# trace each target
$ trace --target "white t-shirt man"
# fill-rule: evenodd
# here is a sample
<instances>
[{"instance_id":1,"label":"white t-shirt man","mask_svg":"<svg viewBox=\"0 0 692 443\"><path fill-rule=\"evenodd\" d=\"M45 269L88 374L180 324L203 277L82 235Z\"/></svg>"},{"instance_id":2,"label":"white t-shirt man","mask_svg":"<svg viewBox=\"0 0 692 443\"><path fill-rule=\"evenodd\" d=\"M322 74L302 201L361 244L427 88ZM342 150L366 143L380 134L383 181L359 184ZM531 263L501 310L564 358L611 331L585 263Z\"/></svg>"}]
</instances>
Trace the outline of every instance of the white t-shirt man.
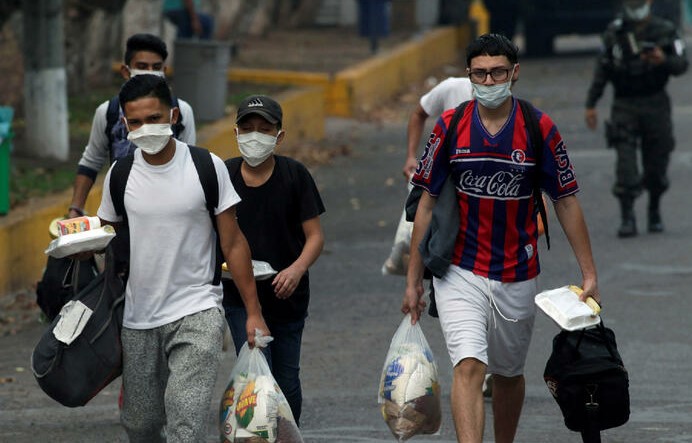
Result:
<instances>
[{"instance_id":1,"label":"white t-shirt man","mask_svg":"<svg viewBox=\"0 0 692 443\"><path fill-rule=\"evenodd\" d=\"M134 162L125 188L124 205L127 213L130 236L130 269L126 291L123 326L133 329L151 329L173 322L183 317L215 307L221 309L222 287L212 285L216 260L216 235L207 209L204 191L187 145L177 140L172 160L163 165L151 165L145 161L140 149L134 151ZM240 198L233 187L226 167L220 157L212 155L219 185L219 202L214 214L219 214L239 202ZM101 219L113 222L123 221L115 212L110 192L111 167L105 178L103 196L97 214Z\"/></svg>"},{"instance_id":2,"label":"white t-shirt man","mask_svg":"<svg viewBox=\"0 0 692 443\"><path fill-rule=\"evenodd\" d=\"M415 170L418 162L416 155L419 150L421 138L426 120L431 116L436 119L442 114L445 110L455 108L460 104L473 98L472 88L470 80L465 77L449 77L437 85L427 93L420 98L419 104L409 117L407 132L407 156L402 171L405 176L408 180Z\"/></svg>"},{"instance_id":3,"label":"white t-shirt man","mask_svg":"<svg viewBox=\"0 0 692 443\"><path fill-rule=\"evenodd\" d=\"M460 104L473 98L472 86L468 77L449 77L437 85L427 93L421 97L420 104L424 111L430 116L437 118L447 109L455 108Z\"/></svg>"}]
</instances>

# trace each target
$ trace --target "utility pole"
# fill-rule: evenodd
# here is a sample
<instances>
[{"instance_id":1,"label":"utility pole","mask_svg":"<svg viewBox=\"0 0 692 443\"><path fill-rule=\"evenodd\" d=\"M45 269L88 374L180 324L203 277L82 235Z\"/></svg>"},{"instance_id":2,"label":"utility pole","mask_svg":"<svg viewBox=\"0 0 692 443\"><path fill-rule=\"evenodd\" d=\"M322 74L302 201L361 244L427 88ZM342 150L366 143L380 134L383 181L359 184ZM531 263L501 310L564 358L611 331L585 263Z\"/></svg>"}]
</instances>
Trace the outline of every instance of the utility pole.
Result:
<instances>
[{"instance_id":1,"label":"utility pole","mask_svg":"<svg viewBox=\"0 0 692 443\"><path fill-rule=\"evenodd\" d=\"M69 153L67 91L64 50L63 11L62 0L33 0L22 2L24 46L23 52L25 73L24 86L24 100L26 128L27 153L40 158L52 158L64 161L68 159Z\"/></svg>"}]
</instances>

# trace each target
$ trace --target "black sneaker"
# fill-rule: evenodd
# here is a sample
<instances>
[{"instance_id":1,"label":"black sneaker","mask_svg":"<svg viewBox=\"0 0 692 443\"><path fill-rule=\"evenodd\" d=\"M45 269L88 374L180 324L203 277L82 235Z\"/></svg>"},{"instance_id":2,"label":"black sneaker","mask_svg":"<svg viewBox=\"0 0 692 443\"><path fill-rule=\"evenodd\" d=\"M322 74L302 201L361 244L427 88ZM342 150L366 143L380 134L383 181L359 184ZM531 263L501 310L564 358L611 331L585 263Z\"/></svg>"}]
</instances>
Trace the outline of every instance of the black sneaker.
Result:
<instances>
[{"instance_id":1,"label":"black sneaker","mask_svg":"<svg viewBox=\"0 0 692 443\"><path fill-rule=\"evenodd\" d=\"M624 218L620 227L617 233L619 238L624 238L633 237L637 235L636 222L633 216L628 218Z\"/></svg>"},{"instance_id":2,"label":"black sneaker","mask_svg":"<svg viewBox=\"0 0 692 443\"><path fill-rule=\"evenodd\" d=\"M648 218L648 232L653 233L659 233L664 231L664 228L660 214L657 210L656 212L650 212Z\"/></svg>"}]
</instances>

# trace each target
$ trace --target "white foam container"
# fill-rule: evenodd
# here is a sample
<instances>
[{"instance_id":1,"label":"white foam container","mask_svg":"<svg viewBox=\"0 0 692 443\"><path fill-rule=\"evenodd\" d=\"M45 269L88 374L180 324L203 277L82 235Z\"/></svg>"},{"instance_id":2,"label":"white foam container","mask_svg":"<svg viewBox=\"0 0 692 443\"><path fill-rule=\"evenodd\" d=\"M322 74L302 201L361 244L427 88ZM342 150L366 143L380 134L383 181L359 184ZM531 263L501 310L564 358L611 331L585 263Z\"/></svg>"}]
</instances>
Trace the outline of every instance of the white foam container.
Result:
<instances>
[{"instance_id":1,"label":"white foam container","mask_svg":"<svg viewBox=\"0 0 692 443\"><path fill-rule=\"evenodd\" d=\"M116 234L114 230L109 224L102 227L72 234L62 235L52 240L45 251L46 254L55 258L62 258L82 252L97 251L104 250L109 243Z\"/></svg>"},{"instance_id":2,"label":"white foam container","mask_svg":"<svg viewBox=\"0 0 692 443\"><path fill-rule=\"evenodd\" d=\"M278 272L267 262L255 260L252 260L252 265L254 278L259 281L268 279L277 274ZM233 279L229 271L226 263L224 262L222 266L222 277L228 279Z\"/></svg>"},{"instance_id":3,"label":"white foam container","mask_svg":"<svg viewBox=\"0 0 692 443\"><path fill-rule=\"evenodd\" d=\"M600 316L594 313L593 309L583 302L579 300L579 296L567 286L541 292L535 296L535 302L538 307L555 322L560 328L570 331L576 330L596 325L601 321Z\"/></svg>"}]
</instances>

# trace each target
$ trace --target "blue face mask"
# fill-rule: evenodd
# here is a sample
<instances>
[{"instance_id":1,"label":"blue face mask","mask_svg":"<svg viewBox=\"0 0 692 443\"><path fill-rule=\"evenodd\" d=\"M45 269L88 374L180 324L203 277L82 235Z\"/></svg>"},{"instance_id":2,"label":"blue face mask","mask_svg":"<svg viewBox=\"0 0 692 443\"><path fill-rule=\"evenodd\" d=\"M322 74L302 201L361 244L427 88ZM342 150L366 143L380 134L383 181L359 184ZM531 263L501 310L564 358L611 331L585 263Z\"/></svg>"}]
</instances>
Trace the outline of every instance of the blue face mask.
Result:
<instances>
[{"instance_id":1,"label":"blue face mask","mask_svg":"<svg viewBox=\"0 0 692 443\"><path fill-rule=\"evenodd\" d=\"M477 101L483 106L490 109L496 109L499 107L512 95L511 90L512 79L514 72L514 67L510 75L510 80L503 83L491 85L487 85L472 83L472 87L474 95Z\"/></svg>"}]
</instances>

